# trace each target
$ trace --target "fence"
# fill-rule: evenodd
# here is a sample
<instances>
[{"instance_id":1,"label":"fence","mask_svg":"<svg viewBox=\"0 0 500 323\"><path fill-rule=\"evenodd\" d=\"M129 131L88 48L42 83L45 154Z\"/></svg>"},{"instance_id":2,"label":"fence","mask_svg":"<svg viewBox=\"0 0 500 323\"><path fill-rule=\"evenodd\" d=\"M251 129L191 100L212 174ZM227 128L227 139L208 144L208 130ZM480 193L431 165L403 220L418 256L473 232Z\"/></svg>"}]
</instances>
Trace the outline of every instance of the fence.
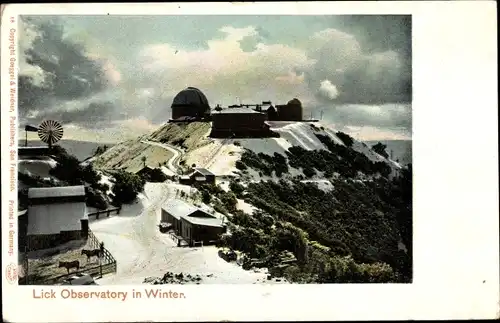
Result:
<instances>
[{"instance_id":1,"label":"fence","mask_svg":"<svg viewBox=\"0 0 500 323\"><path fill-rule=\"evenodd\" d=\"M91 216L95 216L96 219L99 219L99 216L102 214L106 214L106 217L109 217L111 213L112 212L116 212L116 214L119 214L121 210L121 207L117 207L115 208L111 208L104 210L93 212L88 213L87 215L90 217Z\"/></svg>"},{"instance_id":2,"label":"fence","mask_svg":"<svg viewBox=\"0 0 500 323\"><path fill-rule=\"evenodd\" d=\"M99 259L99 263L94 266L81 269L82 270L72 271L68 274L64 274L56 277L46 278L42 278L38 279L35 277L29 277L29 281L20 281L20 284L41 285L52 285L60 283L64 280L73 276L77 274L82 273L88 274L92 276L97 276L101 277L106 274L111 273L115 273L117 269L116 259L114 258L108 250L104 248L101 256ZM88 242L92 249L100 249L100 242L89 229ZM26 267L28 266L26 263Z\"/></svg>"}]
</instances>

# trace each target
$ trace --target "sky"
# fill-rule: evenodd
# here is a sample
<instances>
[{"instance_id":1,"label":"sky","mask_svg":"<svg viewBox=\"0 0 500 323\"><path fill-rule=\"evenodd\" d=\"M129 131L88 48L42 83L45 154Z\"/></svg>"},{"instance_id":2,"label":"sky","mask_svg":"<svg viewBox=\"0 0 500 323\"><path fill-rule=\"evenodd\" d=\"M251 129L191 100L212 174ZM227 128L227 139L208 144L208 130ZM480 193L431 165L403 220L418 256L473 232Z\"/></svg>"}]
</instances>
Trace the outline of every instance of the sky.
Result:
<instances>
[{"instance_id":1,"label":"sky","mask_svg":"<svg viewBox=\"0 0 500 323\"><path fill-rule=\"evenodd\" d=\"M311 115L362 140L411 139L411 100L412 96L411 45L411 16L275 16L190 16L23 16L20 23L19 94L19 110L22 126L27 123L36 124L45 119L59 120L64 126L65 138L93 141L119 141L154 130L169 119L172 99L180 91L189 86L197 87L205 93L211 106L268 101L281 105L294 98L301 100L306 117Z\"/></svg>"}]
</instances>

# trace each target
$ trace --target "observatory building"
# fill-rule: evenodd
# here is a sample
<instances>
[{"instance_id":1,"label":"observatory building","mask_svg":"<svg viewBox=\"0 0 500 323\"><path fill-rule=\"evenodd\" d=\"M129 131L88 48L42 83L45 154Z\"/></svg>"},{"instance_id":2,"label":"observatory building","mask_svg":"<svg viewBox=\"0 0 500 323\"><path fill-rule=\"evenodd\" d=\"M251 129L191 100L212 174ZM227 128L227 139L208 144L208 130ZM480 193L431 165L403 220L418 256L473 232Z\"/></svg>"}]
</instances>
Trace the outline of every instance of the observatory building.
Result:
<instances>
[{"instance_id":1,"label":"observatory building","mask_svg":"<svg viewBox=\"0 0 500 323\"><path fill-rule=\"evenodd\" d=\"M300 101L296 98L295 98L291 100L285 105L278 105L276 106L277 110L278 118L281 121L301 121L303 120L302 105Z\"/></svg>"},{"instance_id":2,"label":"observatory building","mask_svg":"<svg viewBox=\"0 0 500 323\"><path fill-rule=\"evenodd\" d=\"M188 121L201 120L210 115L210 107L208 101L206 97L199 89L192 87L188 87L180 92L174 97L173 102L171 107L172 111L172 121Z\"/></svg>"},{"instance_id":3,"label":"observatory building","mask_svg":"<svg viewBox=\"0 0 500 323\"><path fill-rule=\"evenodd\" d=\"M266 123L267 119L267 114L249 108L238 107L234 108L229 108L212 112L212 130L211 137L222 137L227 138L231 137L235 138L240 137L264 137L270 134L269 127Z\"/></svg>"}]
</instances>

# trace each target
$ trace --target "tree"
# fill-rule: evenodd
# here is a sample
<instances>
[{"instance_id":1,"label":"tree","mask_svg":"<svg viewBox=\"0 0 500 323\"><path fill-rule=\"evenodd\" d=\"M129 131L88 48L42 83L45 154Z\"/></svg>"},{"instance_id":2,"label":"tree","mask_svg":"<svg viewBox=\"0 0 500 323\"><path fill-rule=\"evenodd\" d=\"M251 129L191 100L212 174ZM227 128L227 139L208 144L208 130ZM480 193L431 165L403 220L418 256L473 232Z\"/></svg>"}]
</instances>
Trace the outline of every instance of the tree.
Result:
<instances>
[{"instance_id":1,"label":"tree","mask_svg":"<svg viewBox=\"0 0 500 323\"><path fill-rule=\"evenodd\" d=\"M386 158L390 157L386 151L387 146L383 144L380 142L378 142L378 143L372 146L372 150L378 154Z\"/></svg>"},{"instance_id":2,"label":"tree","mask_svg":"<svg viewBox=\"0 0 500 323\"><path fill-rule=\"evenodd\" d=\"M339 131L339 132L336 133L337 137L348 147L351 147L353 143L353 138L349 136L349 135Z\"/></svg>"},{"instance_id":3,"label":"tree","mask_svg":"<svg viewBox=\"0 0 500 323\"><path fill-rule=\"evenodd\" d=\"M142 156L141 159L141 160L143 163L143 167L146 167L146 160L147 160L146 156Z\"/></svg>"},{"instance_id":4,"label":"tree","mask_svg":"<svg viewBox=\"0 0 500 323\"><path fill-rule=\"evenodd\" d=\"M113 187L112 191L114 195L115 202L119 204L125 203L129 203L135 200L137 196L137 194L143 190L145 182L141 177L135 174L120 170L114 175L115 179L115 183Z\"/></svg>"},{"instance_id":5,"label":"tree","mask_svg":"<svg viewBox=\"0 0 500 323\"><path fill-rule=\"evenodd\" d=\"M202 199L203 203L208 204L211 202L212 197L208 191L204 190L203 192L202 190Z\"/></svg>"},{"instance_id":6,"label":"tree","mask_svg":"<svg viewBox=\"0 0 500 323\"><path fill-rule=\"evenodd\" d=\"M101 145L103 146L99 146L94 150L93 155L93 156L97 156L102 154L106 151L107 151L109 147L106 145Z\"/></svg>"}]
</instances>

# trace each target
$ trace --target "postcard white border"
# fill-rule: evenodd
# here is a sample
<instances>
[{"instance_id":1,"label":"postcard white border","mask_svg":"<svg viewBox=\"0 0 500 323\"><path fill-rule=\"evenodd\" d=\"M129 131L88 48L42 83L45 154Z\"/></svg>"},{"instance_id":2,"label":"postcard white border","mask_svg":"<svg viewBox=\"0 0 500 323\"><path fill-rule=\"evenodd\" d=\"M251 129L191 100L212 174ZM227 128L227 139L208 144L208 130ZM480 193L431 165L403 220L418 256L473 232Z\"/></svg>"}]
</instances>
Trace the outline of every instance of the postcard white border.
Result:
<instances>
[{"instance_id":1,"label":"postcard white border","mask_svg":"<svg viewBox=\"0 0 500 323\"><path fill-rule=\"evenodd\" d=\"M212 3L128 4L63 4L7 5L2 12L2 228L3 247L8 233L8 199L17 199L17 193L7 191L10 179L7 172L11 162L8 148L10 139L9 122L12 113L8 113L9 99L8 57L9 17L24 14L108 14L112 15L169 14L299 14L303 15L326 14L411 14L413 18L413 115L414 215L414 283L410 285L248 285L242 286L224 285L176 286L163 287L186 293L187 299L130 299L126 301L56 300L36 300L32 299L33 287L12 285L6 280L6 268L14 259L7 254L8 249L2 247L2 280L4 317L5 321L42 322L140 321L277 320L374 320L499 318L498 159L498 140L496 7L494 1L426 2L407 2ZM101 286L98 290L131 291L133 287Z\"/></svg>"}]
</instances>

